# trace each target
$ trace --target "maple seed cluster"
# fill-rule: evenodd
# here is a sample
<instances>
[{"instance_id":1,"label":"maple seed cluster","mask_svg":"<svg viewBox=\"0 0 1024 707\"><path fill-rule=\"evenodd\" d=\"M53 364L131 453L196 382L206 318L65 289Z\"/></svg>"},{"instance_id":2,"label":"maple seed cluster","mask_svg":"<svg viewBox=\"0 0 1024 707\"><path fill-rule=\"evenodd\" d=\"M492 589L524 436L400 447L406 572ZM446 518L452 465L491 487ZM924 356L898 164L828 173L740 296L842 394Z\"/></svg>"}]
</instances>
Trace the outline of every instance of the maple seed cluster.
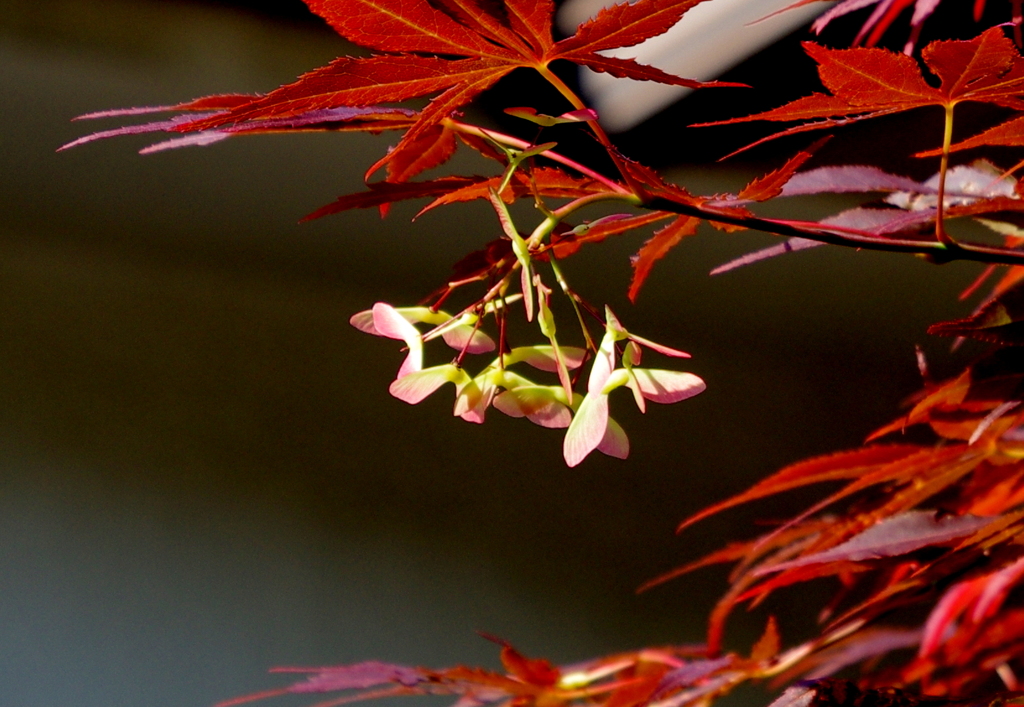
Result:
<instances>
[{"instance_id":1,"label":"maple seed cluster","mask_svg":"<svg viewBox=\"0 0 1024 707\"><path fill-rule=\"evenodd\" d=\"M606 309L605 333L593 358L585 394L574 393L569 371L577 371L588 358L588 350L557 343L554 320L548 301L550 293L537 276L535 285L540 292L537 322L550 343L512 348L499 353L473 377L458 362L423 368L424 335L414 325L420 323L435 325L426 336L439 337L462 356L469 354L493 354L497 347L493 339L479 329L479 316L467 313L457 317L425 307L396 308L386 303L376 303L372 309L354 315L350 322L361 331L405 342L408 353L389 389L392 396L411 404L417 404L448 382L454 384L456 396L454 414L469 422L483 423L489 407L547 428L568 428L562 449L567 465L576 466L595 449L611 457L626 458L630 445L624 429L609 415L608 395L617 388L626 387L632 391L637 407L644 413L647 400L658 403L673 403L693 396L705 390L705 383L692 373L639 367L642 344L669 356L688 357L686 353L647 341L624 330L610 309ZM558 376L559 384L539 384L509 367L521 363ZM626 341L619 368L616 364L617 344ZM502 311L496 307L487 307L492 312Z\"/></svg>"}]
</instances>

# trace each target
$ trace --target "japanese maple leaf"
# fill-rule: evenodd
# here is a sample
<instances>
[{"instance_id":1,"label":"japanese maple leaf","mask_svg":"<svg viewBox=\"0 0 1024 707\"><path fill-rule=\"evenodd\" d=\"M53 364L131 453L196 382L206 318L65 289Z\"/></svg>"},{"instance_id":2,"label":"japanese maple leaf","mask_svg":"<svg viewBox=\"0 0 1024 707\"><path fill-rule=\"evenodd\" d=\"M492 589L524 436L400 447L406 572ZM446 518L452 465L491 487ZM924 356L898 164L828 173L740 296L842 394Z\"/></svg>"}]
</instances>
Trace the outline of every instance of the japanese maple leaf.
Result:
<instances>
[{"instance_id":1,"label":"japanese maple leaf","mask_svg":"<svg viewBox=\"0 0 1024 707\"><path fill-rule=\"evenodd\" d=\"M940 82L938 88L929 84L916 61L908 56L877 48L830 49L810 42L803 44L807 53L819 63L818 71L822 83L831 93L817 93L797 99L781 107L744 117L702 125L728 124L758 120L781 121L808 121L753 143L750 147L780 136L841 125L849 122L882 116L928 106L939 106L949 109L962 102L982 102L1019 110L1024 109L1024 60L1011 42L997 26L970 40L938 41L929 44L922 52L924 63Z\"/></svg>"},{"instance_id":2,"label":"japanese maple leaf","mask_svg":"<svg viewBox=\"0 0 1024 707\"><path fill-rule=\"evenodd\" d=\"M600 51L634 45L668 30L690 9L706 0L644 0L605 8L570 37L555 43L551 33L551 18L554 7L552 0L507 0L501 4L476 0L306 0L311 10L325 19L339 34L354 43L378 52L370 57L341 57L267 94L198 121L192 121L175 128L181 132L212 130L235 124L300 115L315 110L399 102L423 96L434 96L386 160L392 161L422 148L422 138L434 127L495 82L517 68L534 68L561 89L560 82L547 67L560 58L617 76L695 88L707 84L674 76L632 60L601 56ZM402 182L416 171L404 167L388 177Z\"/></svg>"}]
</instances>

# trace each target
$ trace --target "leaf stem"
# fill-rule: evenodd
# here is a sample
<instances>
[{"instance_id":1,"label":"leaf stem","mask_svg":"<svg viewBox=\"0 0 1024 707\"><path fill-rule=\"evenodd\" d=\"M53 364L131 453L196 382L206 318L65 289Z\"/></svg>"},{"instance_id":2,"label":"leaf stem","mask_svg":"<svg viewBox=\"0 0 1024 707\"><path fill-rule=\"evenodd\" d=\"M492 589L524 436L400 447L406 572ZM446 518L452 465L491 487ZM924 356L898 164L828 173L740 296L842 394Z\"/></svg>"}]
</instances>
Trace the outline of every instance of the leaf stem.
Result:
<instances>
[{"instance_id":1,"label":"leaf stem","mask_svg":"<svg viewBox=\"0 0 1024 707\"><path fill-rule=\"evenodd\" d=\"M463 316L474 311L483 304L491 302L499 298L505 303L503 292L507 287L513 274L518 268L518 262L514 267L492 286L488 290L482 297L450 317L448 321L435 327L421 336L424 343L437 338L453 322L458 320Z\"/></svg>"},{"instance_id":2,"label":"leaf stem","mask_svg":"<svg viewBox=\"0 0 1024 707\"><path fill-rule=\"evenodd\" d=\"M937 241L947 248L956 248L957 243L944 229L945 185L948 170L950 150L952 138L954 103L945 106L945 114L942 152L939 173L939 180L937 192L936 219L935 232Z\"/></svg>"},{"instance_id":3,"label":"leaf stem","mask_svg":"<svg viewBox=\"0 0 1024 707\"><path fill-rule=\"evenodd\" d=\"M534 145L530 142L502 133L449 119L445 119L444 123L454 131L487 139L518 149L524 150ZM544 152L545 157L568 167L603 184L613 191L623 194L633 194L629 189L585 166L552 150Z\"/></svg>"},{"instance_id":4,"label":"leaf stem","mask_svg":"<svg viewBox=\"0 0 1024 707\"><path fill-rule=\"evenodd\" d=\"M588 349L596 352L597 348L590 334L578 302L578 296L570 287L553 253L549 259L549 263L559 285L563 292L570 301L576 314Z\"/></svg>"},{"instance_id":5,"label":"leaf stem","mask_svg":"<svg viewBox=\"0 0 1024 707\"><path fill-rule=\"evenodd\" d=\"M611 194L604 192L578 198L549 213L546 217L534 230L526 240L527 245L531 252L535 249L540 247L544 239L550 235L559 223L580 209L588 205L605 201L622 201L635 206L641 206L640 198L632 194L623 194L619 193Z\"/></svg>"}]
</instances>

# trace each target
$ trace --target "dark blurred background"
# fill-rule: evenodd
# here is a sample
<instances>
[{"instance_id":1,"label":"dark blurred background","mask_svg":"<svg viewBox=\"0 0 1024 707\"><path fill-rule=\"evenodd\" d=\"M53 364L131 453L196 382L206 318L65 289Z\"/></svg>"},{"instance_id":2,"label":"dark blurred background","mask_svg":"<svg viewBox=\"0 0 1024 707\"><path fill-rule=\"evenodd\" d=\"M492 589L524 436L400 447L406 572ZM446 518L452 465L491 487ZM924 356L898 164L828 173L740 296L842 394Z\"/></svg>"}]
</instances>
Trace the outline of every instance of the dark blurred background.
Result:
<instances>
[{"instance_id":1,"label":"dark blurred background","mask_svg":"<svg viewBox=\"0 0 1024 707\"><path fill-rule=\"evenodd\" d=\"M918 386L913 344L922 343L940 376L957 368L946 341L925 338L927 323L967 312L955 295L978 271L970 265L931 266L912 258L821 248L709 279L714 265L773 241L765 235L708 233L680 246L658 265L635 307L624 300L630 260L644 236L629 236L591 248L567 265L572 279L594 302L609 302L630 329L693 353L688 368L708 380L709 391L692 401L637 414L625 396L612 403L634 446L628 462L594 456L573 470L561 463L561 435L492 412L482 428L451 417L449 390L413 408L386 394L401 357L395 342L368 337L348 326L349 315L379 300L412 304L443 281L455 259L496 236L494 217L479 205L453 207L408 223L416 207L397 207L386 221L367 210L298 225L300 216L361 185L362 174L394 138L321 134L257 137L140 158L146 137L91 144L57 155L56 146L117 122L69 123L75 115L107 108L171 103L214 92L265 91L353 49L295 2L174 2L170 0L0 0L0 598L0 703L14 707L198 706L283 683L264 672L270 665L333 664L372 658L438 666L460 662L495 665L496 648L474 632L495 633L528 652L563 662L650 644L700 641L705 614L725 585L723 572L707 571L636 597L633 589L652 576L755 530L751 514L731 513L674 536L678 520L794 459L851 446L896 414L900 400ZM733 191L798 143L766 149L724 166L711 161L749 137L683 129L716 108L700 93L621 139L630 155L655 161L695 192ZM808 90L814 69L790 41L730 74L758 87L731 99L735 114ZM733 621L730 644L741 648L762 629L766 610L780 615L784 637L795 639L813 623L804 593L797 606L782 601ZM533 103L531 79L515 76L481 102L480 119L497 120L503 106ZM812 491L752 507L759 518L782 518L816 495ZM804 202L801 216L821 216L852 204L838 200ZM907 124L896 124L876 140L880 153L906 138ZM457 163L475 172L487 166L468 160Z\"/></svg>"}]
</instances>

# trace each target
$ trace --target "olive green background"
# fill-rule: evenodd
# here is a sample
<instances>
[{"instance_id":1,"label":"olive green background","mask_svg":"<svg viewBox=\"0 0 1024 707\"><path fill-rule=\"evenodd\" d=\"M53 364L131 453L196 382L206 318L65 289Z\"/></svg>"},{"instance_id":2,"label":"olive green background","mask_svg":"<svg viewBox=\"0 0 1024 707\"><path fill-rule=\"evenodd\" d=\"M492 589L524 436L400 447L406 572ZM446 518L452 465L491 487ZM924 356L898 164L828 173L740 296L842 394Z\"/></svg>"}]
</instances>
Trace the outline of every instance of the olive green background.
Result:
<instances>
[{"instance_id":1,"label":"olive green background","mask_svg":"<svg viewBox=\"0 0 1024 707\"><path fill-rule=\"evenodd\" d=\"M938 268L910 258L821 248L708 279L711 266L772 241L764 235L703 233L659 263L636 307L624 300L630 260L644 236L630 236L587 249L566 266L575 285L595 302L609 301L629 328L694 354L687 368L707 379L708 392L692 401L637 414L625 394L612 405L634 445L628 462L595 457L570 470L560 460L560 434L492 413L483 427L450 417L450 390L412 408L386 394L401 357L397 343L359 334L347 317L379 300L411 304L443 281L453 260L496 236L494 217L478 204L435 212L409 224L414 207L398 207L384 222L367 210L298 225L298 217L360 185L363 170L383 153L393 136L307 135L254 137L140 158L146 137L91 144L57 155L57 145L117 122L69 123L78 114L105 108L170 103L214 92L267 90L352 48L325 31L192 4L102 0L0 0L0 703L14 707L203 705L284 682L264 670L271 665L325 665L371 658L432 665L495 662L496 648L474 632L497 633L527 652L566 661L657 643L695 641L724 576L712 570L635 597L639 583L726 541L756 532L749 517L735 512L674 537L677 520L788 462L851 445L889 418L918 382L912 345L922 343L940 375L956 370L946 342L925 337L928 322L965 314L955 295L978 270L962 264ZM737 189L763 164L730 167L682 166L672 174L695 190ZM810 594L771 606L791 639L811 625ZM815 495L811 492L755 506L758 517L778 519ZM731 643L739 647L763 626L764 613L736 617ZM813 203L802 214L821 215L851 202ZM469 158L460 164L473 171L490 168ZM682 129L667 140L701 139Z\"/></svg>"}]
</instances>

